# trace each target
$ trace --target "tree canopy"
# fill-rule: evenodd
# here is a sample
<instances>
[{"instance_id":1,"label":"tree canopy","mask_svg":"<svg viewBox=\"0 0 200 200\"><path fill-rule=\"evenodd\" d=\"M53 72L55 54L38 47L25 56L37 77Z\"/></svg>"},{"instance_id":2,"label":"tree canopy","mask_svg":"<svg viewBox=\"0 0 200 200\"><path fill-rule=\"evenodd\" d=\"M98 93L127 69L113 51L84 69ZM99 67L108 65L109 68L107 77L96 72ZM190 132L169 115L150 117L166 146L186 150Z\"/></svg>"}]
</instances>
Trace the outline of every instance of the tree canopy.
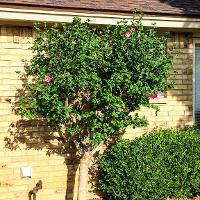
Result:
<instances>
[{"instance_id":1,"label":"tree canopy","mask_svg":"<svg viewBox=\"0 0 200 200\"><path fill-rule=\"evenodd\" d=\"M149 106L149 99L158 97L171 86L171 82L167 79L169 75L169 69L172 63L172 56L166 53L166 37L158 36L155 29L144 29L141 20L134 20L130 23L124 21L120 22L115 26L103 26L99 28L90 25L89 22L82 22L79 18L75 18L71 24L58 24L51 27L36 27L37 33L33 47L34 55L30 65L25 70L25 76L33 81L25 83L26 95L21 96L17 104L19 114L31 120L38 119L44 119L56 130L62 130L61 136L65 142L73 141L82 153L90 150L102 141L107 140L109 136L113 136L130 125L134 127L143 126L148 122L144 119L130 113L140 108L140 106Z\"/></svg>"}]
</instances>

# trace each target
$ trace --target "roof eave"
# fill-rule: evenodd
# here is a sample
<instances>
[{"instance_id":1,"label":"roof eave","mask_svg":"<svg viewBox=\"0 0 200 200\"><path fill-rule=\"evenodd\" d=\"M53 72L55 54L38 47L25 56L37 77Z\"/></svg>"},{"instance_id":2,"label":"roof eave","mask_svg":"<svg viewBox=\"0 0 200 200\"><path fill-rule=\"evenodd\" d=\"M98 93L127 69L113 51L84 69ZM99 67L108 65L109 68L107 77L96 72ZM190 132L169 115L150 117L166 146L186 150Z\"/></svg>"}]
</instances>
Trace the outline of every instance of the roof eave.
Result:
<instances>
[{"instance_id":1,"label":"roof eave","mask_svg":"<svg viewBox=\"0 0 200 200\"><path fill-rule=\"evenodd\" d=\"M3 22L7 21L14 22L25 22L29 23L38 22L45 22L49 23L62 22L71 23L74 17L79 17L84 20L89 19L91 24L110 24L115 25L119 21L124 19L128 20L132 20L132 14L122 15L121 13L117 14L111 14L95 12L87 13L88 12L74 11L76 12L71 11L63 10L65 11L49 10L23 9L9 8L0 7L0 21ZM149 13L143 16L143 22L144 26L155 26L161 28L174 28L181 29L179 28L190 29L200 29L200 18L198 17L179 16L165 15L153 15Z\"/></svg>"}]
</instances>

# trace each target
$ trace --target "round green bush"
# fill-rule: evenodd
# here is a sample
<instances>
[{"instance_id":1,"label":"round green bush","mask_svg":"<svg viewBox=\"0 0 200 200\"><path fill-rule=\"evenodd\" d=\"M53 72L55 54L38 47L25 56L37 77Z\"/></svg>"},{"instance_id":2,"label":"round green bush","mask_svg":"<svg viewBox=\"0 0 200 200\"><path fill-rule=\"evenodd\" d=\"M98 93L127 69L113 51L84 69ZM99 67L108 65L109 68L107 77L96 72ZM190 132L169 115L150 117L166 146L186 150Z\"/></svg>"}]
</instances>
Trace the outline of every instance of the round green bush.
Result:
<instances>
[{"instance_id":1,"label":"round green bush","mask_svg":"<svg viewBox=\"0 0 200 200\"><path fill-rule=\"evenodd\" d=\"M169 129L167 130L162 130L158 132L154 132L148 135L145 135L135 140L121 140L116 144L112 144L99 160L98 164L99 172L99 184L100 190L104 192L110 199L127 200L163 200L169 197L191 197L200 193L200 136L198 132L192 129L177 131Z\"/></svg>"}]
</instances>

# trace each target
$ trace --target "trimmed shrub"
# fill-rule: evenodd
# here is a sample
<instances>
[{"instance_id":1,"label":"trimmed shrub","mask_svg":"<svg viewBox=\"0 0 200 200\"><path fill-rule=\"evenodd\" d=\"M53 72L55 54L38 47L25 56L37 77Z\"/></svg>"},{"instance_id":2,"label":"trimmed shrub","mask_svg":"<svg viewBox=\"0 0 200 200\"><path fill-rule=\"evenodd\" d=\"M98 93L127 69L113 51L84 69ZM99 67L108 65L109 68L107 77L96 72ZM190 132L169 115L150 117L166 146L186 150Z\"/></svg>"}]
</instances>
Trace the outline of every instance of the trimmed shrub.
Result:
<instances>
[{"instance_id":1,"label":"trimmed shrub","mask_svg":"<svg viewBox=\"0 0 200 200\"><path fill-rule=\"evenodd\" d=\"M168 197L191 197L200 193L200 136L198 132L192 129L177 131L170 129L152 133L148 135L145 135L135 140L122 140L115 144L111 145L105 153L101 157L98 163L99 171L99 184L100 190L104 192L109 197L112 199L125 200L162 200Z\"/></svg>"}]
</instances>

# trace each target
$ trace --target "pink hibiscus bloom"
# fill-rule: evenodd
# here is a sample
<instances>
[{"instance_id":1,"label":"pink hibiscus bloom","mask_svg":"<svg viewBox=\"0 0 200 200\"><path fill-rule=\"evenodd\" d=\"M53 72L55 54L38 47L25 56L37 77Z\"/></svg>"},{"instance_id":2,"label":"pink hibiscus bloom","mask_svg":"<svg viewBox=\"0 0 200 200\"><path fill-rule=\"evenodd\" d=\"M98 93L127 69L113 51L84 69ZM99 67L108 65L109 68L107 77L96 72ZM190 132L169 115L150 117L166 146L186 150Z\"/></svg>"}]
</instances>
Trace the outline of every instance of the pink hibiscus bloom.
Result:
<instances>
[{"instance_id":1,"label":"pink hibiscus bloom","mask_svg":"<svg viewBox=\"0 0 200 200\"><path fill-rule=\"evenodd\" d=\"M95 113L97 115L102 115L102 112L100 110L96 110Z\"/></svg>"},{"instance_id":2,"label":"pink hibiscus bloom","mask_svg":"<svg viewBox=\"0 0 200 200\"><path fill-rule=\"evenodd\" d=\"M151 95L147 98L150 100L153 100L158 97L155 95Z\"/></svg>"},{"instance_id":3,"label":"pink hibiscus bloom","mask_svg":"<svg viewBox=\"0 0 200 200\"><path fill-rule=\"evenodd\" d=\"M131 33L129 32L125 32L124 35L127 39L128 38L131 36Z\"/></svg>"},{"instance_id":4,"label":"pink hibiscus bloom","mask_svg":"<svg viewBox=\"0 0 200 200\"><path fill-rule=\"evenodd\" d=\"M132 31L132 33L136 31L136 30L133 26L130 30L131 33Z\"/></svg>"},{"instance_id":5,"label":"pink hibiscus bloom","mask_svg":"<svg viewBox=\"0 0 200 200\"><path fill-rule=\"evenodd\" d=\"M44 82L49 83L51 82L53 78L50 76L46 75L44 78Z\"/></svg>"},{"instance_id":6,"label":"pink hibiscus bloom","mask_svg":"<svg viewBox=\"0 0 200 200\"><path fill-rule=\"evenodd\" d=\"M162 92L159 92L155 95L151 95L147 98L150 100L152 100L157 99L157 100L163 97L164 96Z\"/></svg>"},{"instance_id":7,"label":"pink hibiscus bloom","mask_svg":"<svg viewBox=\"0 0 200 200\"><path fill-rule=\"evenodd\" d=\"M159 99L163 97L164 96L162 92L158 92L156 95L157 99Z\"/></svg>"}]
</instances>

